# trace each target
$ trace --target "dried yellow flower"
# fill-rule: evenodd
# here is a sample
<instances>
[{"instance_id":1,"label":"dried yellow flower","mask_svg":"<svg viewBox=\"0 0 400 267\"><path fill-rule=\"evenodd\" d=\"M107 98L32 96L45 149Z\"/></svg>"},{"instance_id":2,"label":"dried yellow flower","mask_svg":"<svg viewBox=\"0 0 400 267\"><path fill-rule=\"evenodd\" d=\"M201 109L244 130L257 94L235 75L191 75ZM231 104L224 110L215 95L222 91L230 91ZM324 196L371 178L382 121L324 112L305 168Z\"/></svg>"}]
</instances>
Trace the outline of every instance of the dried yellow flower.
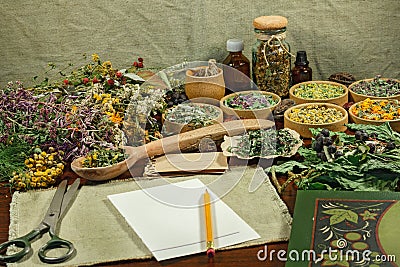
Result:
<instances>
[{"instance_id":1,"label":"dried yellow flower","mask_svg":"<svg viewBox=\"0 0 400 267\"><path fill-rule=\"evenodd\" d=\"M93 55L92 53L92 59L94 62L98 62L99 61L99 57L98 54L94 53Z\"/></svg>"}]
</instances>

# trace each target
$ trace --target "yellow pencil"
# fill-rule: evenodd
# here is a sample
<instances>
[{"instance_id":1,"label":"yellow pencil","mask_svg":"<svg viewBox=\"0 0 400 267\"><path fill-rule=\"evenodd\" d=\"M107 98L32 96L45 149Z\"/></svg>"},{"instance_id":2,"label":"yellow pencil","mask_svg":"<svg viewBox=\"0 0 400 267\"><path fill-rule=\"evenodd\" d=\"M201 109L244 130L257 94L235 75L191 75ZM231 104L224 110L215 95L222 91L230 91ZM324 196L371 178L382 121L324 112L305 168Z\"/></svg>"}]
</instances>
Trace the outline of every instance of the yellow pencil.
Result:
<instances>
[{"instance_id":1,"label":"yellow pencil","mask_svg":"<svg viewBox=\"0 0 400 267\"><path fill-rule=\"evenodd\" d=\"M215 256L215 251L213 237L212 220L211 209L210 200L210 196L207 190L206 190L204 194L204 202L205 214L206 234L206 244L207 252L206 252L208 257L211 258Z\"/></svg>"}]
</instances>

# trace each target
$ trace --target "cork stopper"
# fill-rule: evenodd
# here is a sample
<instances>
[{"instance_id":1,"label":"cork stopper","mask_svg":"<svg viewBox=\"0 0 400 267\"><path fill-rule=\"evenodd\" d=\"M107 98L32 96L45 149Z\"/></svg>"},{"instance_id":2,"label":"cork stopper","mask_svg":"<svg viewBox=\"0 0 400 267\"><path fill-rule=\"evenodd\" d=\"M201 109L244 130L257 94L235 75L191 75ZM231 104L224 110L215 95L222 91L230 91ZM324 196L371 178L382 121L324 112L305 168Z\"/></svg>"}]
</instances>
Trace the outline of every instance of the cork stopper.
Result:
<instances>
[{"instance_id":1,"label":"cork stopper","mask_svg":"<svg viewBox=\"0 0 400 267\"><path fill-rule=\"evenodd\" d=\"M262 16L255 18L253 21L253 25L256 29L263 30L274 30L281 29L287 26L288 22L287 18L282 16Z\"/></svg>"}]
</instances>

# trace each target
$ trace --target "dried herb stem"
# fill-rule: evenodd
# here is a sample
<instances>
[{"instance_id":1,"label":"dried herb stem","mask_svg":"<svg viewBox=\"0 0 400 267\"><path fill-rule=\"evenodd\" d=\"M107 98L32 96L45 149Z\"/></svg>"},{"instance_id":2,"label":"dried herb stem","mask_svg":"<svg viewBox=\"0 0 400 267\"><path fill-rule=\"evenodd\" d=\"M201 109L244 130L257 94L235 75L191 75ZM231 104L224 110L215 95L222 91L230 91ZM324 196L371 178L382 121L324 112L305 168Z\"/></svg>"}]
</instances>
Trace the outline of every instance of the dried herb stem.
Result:
<instances>
[{"instance_id":1,"label":"dried herb stem","mask_svg":"<svg viewBox=\"0 0 400 267\"><path fill-rule=\"evenodd\" d=\"M271 179L276 188L278 192L278 194L281 194L281 187L279 182L276 176L275 167L276 166L272 166L270 170L271 174Z\"/></svg>"}]
</instances>

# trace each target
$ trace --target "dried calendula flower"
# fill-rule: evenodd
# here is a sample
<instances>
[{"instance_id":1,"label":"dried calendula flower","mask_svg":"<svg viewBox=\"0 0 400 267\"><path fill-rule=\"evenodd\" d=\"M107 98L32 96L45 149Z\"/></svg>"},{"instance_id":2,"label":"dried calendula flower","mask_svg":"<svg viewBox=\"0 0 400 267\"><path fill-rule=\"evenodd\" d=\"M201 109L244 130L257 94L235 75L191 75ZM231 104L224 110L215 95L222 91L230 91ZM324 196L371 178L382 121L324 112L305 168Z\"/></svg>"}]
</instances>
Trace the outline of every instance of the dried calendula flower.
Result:
<instances>
[{"instance_id":1,"label":"dried calendula flower","mask_svg":"<svg viewBox=\"0 0 400 267\"><path fill-rule=\"evenodd\" d=\"M288 114L289 119L296 122L308 124L321 124L332 123L341 120L344 116L342 112L335 108L322 105L311 104L304 107L297 108L293 108Z\"/></svg>"},{"instance_id":2,"label":"dried calendula flower","mask_svg":"<svg viewBox=\"0 0 400 267\"><path fill-rule=\"evenodd\" d=\"M367 98L363 101L356 103L351 109L352 114L358 117L364 119L381 121L379 120L396 120L400 119L400 106L399 101L395 99L381 100L376 100Z\"/></svg>"}]
</instances>

